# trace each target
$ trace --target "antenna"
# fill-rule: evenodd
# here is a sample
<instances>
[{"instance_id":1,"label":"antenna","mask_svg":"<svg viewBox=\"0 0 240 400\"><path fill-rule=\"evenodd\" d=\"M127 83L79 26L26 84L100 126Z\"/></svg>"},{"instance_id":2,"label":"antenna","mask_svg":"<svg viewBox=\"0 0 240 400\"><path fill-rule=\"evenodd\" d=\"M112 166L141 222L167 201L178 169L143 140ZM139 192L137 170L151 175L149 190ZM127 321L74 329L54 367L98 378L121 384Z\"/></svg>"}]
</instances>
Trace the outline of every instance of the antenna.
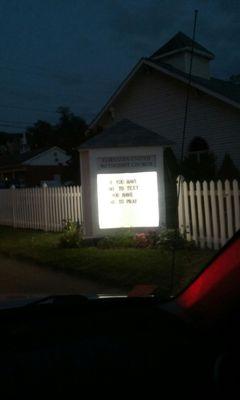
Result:
<instances>
[{"instance_id":1,"label":"antenna","mask_svg":"<svg viewBox=\"0 0 240 400\"><path fill-rule=\"evenodd\" d=\"M192 68L194 52L194 48L196 29L198 13L198 10L195 10L194 15L194 21L192 38L191 51L189 70L188 75L188 79L186 95L184 115L184 119L183 126L181 143L180 164L181 168L183 163L184 157L185 143L186 135L186 131L188 116L190 96L190 91L192 80ZM170 291L170 297L173 297L174 285L174 278L176 263L176 244L178 231L178 227L176 225L175 232L175 237L172 254L171 272ZM176 217L176 221L178 221L178 209L180 190L181 184L183 177L180 175L177 188L177 196Z\"/></svg>"}]
</instances>

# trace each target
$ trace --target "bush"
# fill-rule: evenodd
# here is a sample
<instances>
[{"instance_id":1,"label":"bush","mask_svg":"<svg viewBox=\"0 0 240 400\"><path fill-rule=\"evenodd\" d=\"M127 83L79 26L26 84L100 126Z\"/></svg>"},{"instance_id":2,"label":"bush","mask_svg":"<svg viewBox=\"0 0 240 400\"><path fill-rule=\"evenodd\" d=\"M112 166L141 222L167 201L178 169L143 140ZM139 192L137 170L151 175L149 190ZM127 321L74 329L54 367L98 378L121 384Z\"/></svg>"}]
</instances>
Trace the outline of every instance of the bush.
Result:
<instances>
[{"instance_id":1,"label":"bush","mask_svg":"<svg viewBox=\"0 0 240 400\"><path fill-rule=\"evenodd\" d=\"M150 247L150 244L148 236L146 233L137 233L135 236L134 241L135 247L140 248L145 248Z\"/></svg>"},{"instance_id":2,"label":"bush","mask_svg":"<svg viewBox=\"0 0 240 400\"><path fill-rule=\"evenodd\" d=\"M113 236L107 236L99 240L97 247L102 249L117 248L124 248L135 247L135 242L133 233L130 231L125 231L127 232L120 233Z\"/></svg>"},{"instance_id":3,"label":"bush","mask_svg":"<svg viewBox=\"0 0 240 400\"><path fill-rule=\"evenodd\" d=\"M64 226L62 235L60 236L59 245L60 248L74 248L81 247L81 246L83 242L83 230L81 225L77 222L73 222L70 220L64 220L63 222Z\"/></svg>"},{"instance_id":4,"label":"bush","mask_svg":"<svg viewBox=\"0 0 240 400\"><path fill-rule=\"evenodd\" d=\"M156 247L163 247L169 250L176 249L182 249L191 248L195 247L195 243L192 241L187 241L185 237L186 236L181 235L179 231L174 229L162 229L159 234L158 239L156 243Z\"/></svg>"},{"instance_id":5,"label":"bush","mask_svg":"<svg viewBox=\"0 0 240 400\"><path fill-rule=\"evenodd\" d=\"M196 247L195 246L194 242L190 242L175 229L162 229L160 230L156 230L145 232L138 233L134 234L130 231L129 231L111 236L107 236L101 239L97 243L97 247L101 249L128 248L152 248L150 249L162 248L167 250L178 249L184 249Z\"/></svg>"},{"instance_id":6,"label":"bush","mask_svg":"<svg viewBox=\"0 0 240 400\"><path fill-rule=\"evenodd\" d=\"M159 238L159 232L157 231L149 231L145 233L137 233L135 236L135 247L142 248L155 248Z\"/></svg>"},{"instance_id":7,"label":"bush","mask_svg":"<svg viewBox=\"0 0 240 400\"><path fill-rule=\"evenodd\" d=\"M187 241L185 237L180 234L178 230L172 229L162 229L160 230L155 230L144 233L137 233L135 236L135 247L140 248L158 248L160 247L165 248L168 250L175 248L178 249L183 249L195 246L194 242Z\"/></svg>"}]
</instances>

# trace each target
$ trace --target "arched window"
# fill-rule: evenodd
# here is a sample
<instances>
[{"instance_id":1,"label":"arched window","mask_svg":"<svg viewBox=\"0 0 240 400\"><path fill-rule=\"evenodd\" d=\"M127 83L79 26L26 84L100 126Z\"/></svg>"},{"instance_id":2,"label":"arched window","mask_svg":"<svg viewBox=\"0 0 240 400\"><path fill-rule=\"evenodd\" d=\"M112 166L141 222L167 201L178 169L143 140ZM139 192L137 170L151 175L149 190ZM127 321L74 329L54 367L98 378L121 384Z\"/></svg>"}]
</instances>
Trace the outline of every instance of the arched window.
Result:
<instances>
[{"instance_id":1,"label":"arched window","mask_svg":"<svg viewBox=\"0 0 240 400\"><path fill-rule=\"evenodd\" d=\"M205 152L209 150L209 147L206 141L206 140L201 137L195 137L191 142L189 146L189 147L188 151L192 153L193 152Z\"/></svg>"},{"instance_id":2,"label":"arched window","mask_svg":"<svg viewBox=\"0 0 240 400\"><path fill-rule=\"evenodd\" d=\"M204 156L207 152L208 154L209 148L207 141L201 137L195 137L190 143L188 149L188 153L192 155L195 155L198 161L200 161L202 155Z\"/></svg>"}]
</instances>

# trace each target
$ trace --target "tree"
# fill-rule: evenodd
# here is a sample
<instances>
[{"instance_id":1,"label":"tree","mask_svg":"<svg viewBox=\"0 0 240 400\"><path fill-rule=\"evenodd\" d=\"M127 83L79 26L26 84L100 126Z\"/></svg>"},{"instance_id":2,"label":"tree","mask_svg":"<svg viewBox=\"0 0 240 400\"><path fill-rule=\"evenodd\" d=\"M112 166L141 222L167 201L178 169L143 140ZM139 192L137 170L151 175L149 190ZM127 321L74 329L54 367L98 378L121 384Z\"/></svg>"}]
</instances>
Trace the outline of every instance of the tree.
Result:
<instances>
[{"instance_id":1,"label":"tree","mask_svg":"<svg viewBox=\"0 0 240 400\"><path fill-rule=\"evenodd\" d=\"M31 149L39 148L49 146L58 146L63 148L67 151L71 151L75 149L86 139L85 132L87 128L87 125L83 118L76 116L70 111L68 107L60 107L56 110L59 115L59 122L54 125L46 121L38 120L32 127L28 127L26 131L28 143Z\"/></svg>"},{"instance_id":2,"label":"tree","mask_svg":"<svg viewBox=\"0 0 240 400\"><path fill-rule=\"evenodd\" d=\"M227 179L231 180L236 179L240 179L240 172L238 168L235 165L231 157L228 153L225 153L225 155L221 165L219 169L218 174L219 179L223 179L223 180Z\"/></svg>"},{"instance_id":3,"label":"tree","mask_svg":"<svg viewBox=\"0 0 240 400\"><path fill-rule=\"evenodd\" d=\"M235 84L240 84L240 74L238 74L230 76L229 80L231 80L229 81Z\"/></svg>"},{"instance_id":4,"label":"tree","mask_svg":"<svg viewBox=\"0 0 240 400\"><path fill-rule=\"evenodd\" d=\"M57 112L60 116L59 118L59 122L55 127L57 134L58 145L64 148L68 151L71 151L79 147L82 142L86 139L85 132L87 128L87 124L86 124L85 120L78 116L76 116L70 111L68 107L59 107Z\"/></svg>"},{"instance_id":5,"label":"tree","mask_svg":"<svg viewBox=\"0 0 240 400\"><path fill-rule=\"evenodd\" d=\"M200 153L196 152L197 153L190 153L185 157L180 170L181 175L183 175L186 180L194 180L192 181L201 180L199 181L207 180L211 180L216 178L216 158L214 154L209 151Z\"/></svg>"},{"instance_id":6,"label":"tree","mask_svg":"<svg viewBox=\"0 0 240 400\"><path fill-rule=\"evenodd\" d=\"M42 148L48 146L53 146L55 143L55 130L53 125L52 125L48 122L40 120L38 120L32 127L28 127L26 131L26 135L28 144L30 147L30 149L35 149Z\"/></svg>"},{"instance_id":7,"label":"tree","mask_svg":"<svg viewBox=\"0 0 240 400\"><path fill-rule=\"evenodd\" d=\"M84 140L86 140L85 132L87 128L87 125L84 119L73 114L68 107L60 107L56 110L59 115L59 120L57 124L53 125L48 122L40 120L35 123L32 127L28 127L26 131L27 139L29 145L32 150L49 146L58 146L67 151L67 153L71 155L71 159L68 170L66 172L65 180L74 181L75 183L79 183L79 161L78 148Z\"/></svg>"},{"instance_id":8,"label":"tree","mask_svg":"<svg viewBox=\"0 0 240 400\"><path fill-rule=\"evenodd\" d=\"M72 180L76 183L80 183L80 168L78 148L82 142L86 139L85 133L87 128L86 122L80 117L76 116L70 111L68 107L59 107L57 111L60 116L59 121L55 128L57 133L58 145L63 148L71 155L71 159L68 170L66 171L65 180Z\"/></svg>"}]
</instances>

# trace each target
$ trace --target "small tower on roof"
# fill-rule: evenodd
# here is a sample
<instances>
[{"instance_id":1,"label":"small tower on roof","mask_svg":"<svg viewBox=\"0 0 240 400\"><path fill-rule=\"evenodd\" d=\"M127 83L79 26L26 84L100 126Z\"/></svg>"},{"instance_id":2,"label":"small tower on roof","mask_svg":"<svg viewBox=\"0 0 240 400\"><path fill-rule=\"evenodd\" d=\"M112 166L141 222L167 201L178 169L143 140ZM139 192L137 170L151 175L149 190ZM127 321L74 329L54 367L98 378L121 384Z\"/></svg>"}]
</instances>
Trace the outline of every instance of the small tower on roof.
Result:
<instances>
[{"instance_id":1,"label":"small tower on roof","mask_svg":"<svg viewBox=\"0 0 240 400\"><path fill-rule=\"evenodd\" d=\"M191 55L192 44L193 40L181 32L179 32L174 36L151 56L150 59L157 61L161 63L169 64L182 71L188 73L189 71ZM210 79L210 61L214 59L214 54L197 42L195 40L194 45L194 53L192 69L192 73L193 75L207 79Z\"/></svg>"}]
</instances>

